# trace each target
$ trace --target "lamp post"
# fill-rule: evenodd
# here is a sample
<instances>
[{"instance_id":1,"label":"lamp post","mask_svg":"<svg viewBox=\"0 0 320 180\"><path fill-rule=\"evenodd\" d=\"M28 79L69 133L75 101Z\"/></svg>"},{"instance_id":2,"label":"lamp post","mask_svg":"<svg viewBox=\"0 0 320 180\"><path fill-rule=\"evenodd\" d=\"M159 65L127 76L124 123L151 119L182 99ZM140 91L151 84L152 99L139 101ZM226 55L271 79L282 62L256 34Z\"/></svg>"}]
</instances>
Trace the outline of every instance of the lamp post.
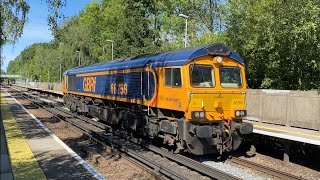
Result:
<instances>
[{"instance_id":1,"label":"lamp post","mask_svg":"<svg viewBox=\"0 0 320 180\"><path fill-rule=\"evenodd\" d=\"M48 69L47 73L48 71L48 84L50 81L50 71Z\"/></svg>"},{"instance_id":2,"label":"lamp post","mask_svg":"<svg viewBox=\"0 0 320 180\"><path fill-rule=\"evenodd\" d=\"M61 59L62 58L58 57L59 63L60 64L59 69L59 76L60 74L59 78L60 82L59 80L60 83L62 79L62 70L61 63Z\"/></svg>"},{"instance_id":3,"label":"lamp post","mask_svg":"<svg viewBox=\"0 0 320 180\"><path fill-rule=\"evenodd\" d=\"M180 14L177 16L184 18L185 20L185 47L187 47L187 21L189 17L190 16L188 16L184 14Z\"/></svg>"},{"instance_id":4,"label":"lamp post","mask_svg":"<svg viewBox=\"0 0 320 180\"><path fill-rule=\"evenodd\" d=\"M80 50L78 50L75 52L79 54L78 59L78 66L82 65L81 64L80 57Z\"/></svg>"},{"instance_id":5,"label":"lamp post","mask_svg":"<svg viewBox=\"0 0 320 180\"><path fill-rule=\"evenodd\" d=\"M106 41L111 43L112 49L112 61L114 58L114 51L113 53L114 49L114 41L112 40L106 40Z\"/></svg>"}]
</instances>

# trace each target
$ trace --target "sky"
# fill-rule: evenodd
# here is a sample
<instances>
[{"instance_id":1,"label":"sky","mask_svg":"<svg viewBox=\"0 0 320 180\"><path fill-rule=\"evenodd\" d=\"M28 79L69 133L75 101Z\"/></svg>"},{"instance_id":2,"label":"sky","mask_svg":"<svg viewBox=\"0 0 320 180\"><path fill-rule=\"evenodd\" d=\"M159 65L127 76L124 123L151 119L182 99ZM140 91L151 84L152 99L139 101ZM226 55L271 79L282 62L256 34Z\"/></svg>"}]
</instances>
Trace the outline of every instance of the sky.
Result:
<instances>
[{"instance_id":1,"label":"sky","mask_svg":"<svg viewBox=\"0 0 320 180\"><path fill-rule=\"evenodd\" d=\"M49 42L53 40L53 37L49 28L47 20L48 12L48 5L46 4L46 0L26 0L29 4L30 8L28 16L28 20L26 26L24 27L23 34L14 45L8 44L3 47L2 56L4 57L4 61L1 69L6 71L9 61L14 60L20 53L22 51L27 47L35 43L45 42ZM61 10L65 17L70 17L74 15L78 15L81 10L84 9L86 4L95 1L93 0L67 0L67 5Z\"/></svg>"}]
</instances>

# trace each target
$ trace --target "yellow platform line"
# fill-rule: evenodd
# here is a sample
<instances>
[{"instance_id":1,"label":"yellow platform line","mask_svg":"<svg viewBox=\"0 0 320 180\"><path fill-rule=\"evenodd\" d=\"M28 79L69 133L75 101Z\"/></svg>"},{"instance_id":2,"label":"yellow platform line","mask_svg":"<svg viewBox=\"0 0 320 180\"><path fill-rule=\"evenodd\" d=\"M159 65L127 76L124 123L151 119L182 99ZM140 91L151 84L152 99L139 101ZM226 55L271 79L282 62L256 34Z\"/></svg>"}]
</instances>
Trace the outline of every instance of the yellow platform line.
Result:
<instances>
[{"instance_id":1,"label":"yellow platform line","mask_svg":"<svg viewBox=\"0 0 320 180\"><path fill-rule=\"evenodd\" d=\"M1 93L1 106L2 118L4 126L8 147L14 179L16 180L23 179L28 179L32 180L37 179L41 180L46 178L43 172L39 166L26 140L24 135L18 125L15 119L9 109L9 107L4 98L3 93Z\"/></svg>"},{"instance_id":2,"label":"yellow platform line","mask_svg":"<svg viewBox=\"0 0 320 180\"><path fill-rule=\"evenodd\" d=\"M320 138L320 135L315 135L309 134L298 132L288 130L284 130L273 128L256 125L252 125L256 128L268 130L280 132L292 134L300 135L309 137Z\"/></svg>"}]
</instances>

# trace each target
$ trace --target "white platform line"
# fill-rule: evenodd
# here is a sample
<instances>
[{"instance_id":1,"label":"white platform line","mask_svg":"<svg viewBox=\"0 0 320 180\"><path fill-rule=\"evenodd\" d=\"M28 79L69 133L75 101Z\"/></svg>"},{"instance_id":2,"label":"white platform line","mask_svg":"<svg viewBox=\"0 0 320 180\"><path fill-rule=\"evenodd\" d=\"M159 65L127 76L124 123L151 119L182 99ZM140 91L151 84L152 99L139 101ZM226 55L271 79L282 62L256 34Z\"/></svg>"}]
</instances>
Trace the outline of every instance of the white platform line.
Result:
<instances>
[{"instance_id":1,"label":"white platform line","mask_svg":"<svg viewBox=\"0 0 320 180\"><path fill-rule=\"evenodd\" d=\"M22 105L14 98L11 95L11 94L6 91L20 106L20 107L30 115L43 129L63 147L64 147L71 156L76 159L79 163L80 164L91 174L97 179L102 180L106 179L102 176L93 168L85 161L70 148L54 134L39 120L31 113Z\"/></svg>"},{"instance_id":2,"label":"white platform line","mask_svg":"<svg viewBox=\"0 0 320 180\"><path fill-rule=\"evenodd\" d=\"M270 136L276 137L280 138L285 139L296 141L297 141L310 144L319 145L320 145L320 141L315 140L301 137L294 136L280 133L278 133L267 131L255 129L253 129L253 132L259 134Z\"/></svg>"}]
</instances>

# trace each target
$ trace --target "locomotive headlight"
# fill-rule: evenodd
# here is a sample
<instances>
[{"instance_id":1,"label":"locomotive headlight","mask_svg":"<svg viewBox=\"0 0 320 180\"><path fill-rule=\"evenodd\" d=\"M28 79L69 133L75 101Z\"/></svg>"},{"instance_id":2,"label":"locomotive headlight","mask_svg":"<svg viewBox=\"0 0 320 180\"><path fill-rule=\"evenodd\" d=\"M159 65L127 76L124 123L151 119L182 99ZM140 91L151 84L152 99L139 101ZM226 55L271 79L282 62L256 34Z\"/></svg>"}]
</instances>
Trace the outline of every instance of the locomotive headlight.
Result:
<instances>
[{"instance_id":1,"label":"locomotive headlight","mask_svg":"<svg viewBox=\"0 0 320 180\"><path fill-rule=\"evenodd\" d=\"M200 117L200 113L199 112L195 112L195 117L198 118Z\"/></svg>"},{"instance_id":2,"label":"locomotive headlight","mask_svg":"<svg viewBox=\"0 0 320 180\"><path fill-rule=\"evenodd\" d=\"M217 59L217 63L220 63L218 64L222 63L222 57L218 56Z\"/></svg>"},{"instance_id":3,"label":"locomotive headlight","mask_svg":"<svg viewBox=\"0 0 320 180\"><path fill-rule=\"evenodd\" d=\"M205 118L205 112L203 111L195 111L191 112L192 119L193 118L198 119L198 118L202 119L200 118Z\"/></svg>"},{"instance_id":4,"label":"locomotive headlight","mask_svg":"<svg viewBox=\"0 0 320 180\"><path fill-rule=\"evenodd\" d=\"M242 117L246 116L247 113L246 110L236 110L235 113L235 117Z\"/></svg>"}]
</instances>

